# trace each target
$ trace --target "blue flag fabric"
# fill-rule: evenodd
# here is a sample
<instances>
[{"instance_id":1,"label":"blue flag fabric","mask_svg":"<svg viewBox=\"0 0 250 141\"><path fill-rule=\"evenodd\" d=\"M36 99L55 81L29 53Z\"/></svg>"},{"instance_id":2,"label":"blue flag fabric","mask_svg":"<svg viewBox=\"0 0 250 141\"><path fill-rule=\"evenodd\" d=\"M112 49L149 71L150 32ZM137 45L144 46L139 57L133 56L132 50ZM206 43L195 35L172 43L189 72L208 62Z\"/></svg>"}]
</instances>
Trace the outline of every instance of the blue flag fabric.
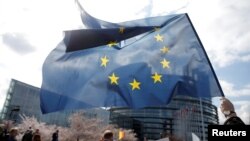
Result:
<instances>
[{"instance_id":1,"label":"blue flag fabric","mask_svg":"<svg viewBox=\"0 0 250 141\"><path fill-rule=\"evenodd\" d=\"M168 104L174 94L185 95L195 97L205 97L224 96L215 74L202 45L191 23L187 14L178 14L174 15L149 18L121 23L112 25L108 27L101 26L96 22L98 26L80 30L66 31L64 40L49 54L43 65L43 81L40 93L42 113L47 113L67 109L74 109L100 107L122 106L132 108L141 108L151 106L160 106Z\"/></svg>"}]
</instances>

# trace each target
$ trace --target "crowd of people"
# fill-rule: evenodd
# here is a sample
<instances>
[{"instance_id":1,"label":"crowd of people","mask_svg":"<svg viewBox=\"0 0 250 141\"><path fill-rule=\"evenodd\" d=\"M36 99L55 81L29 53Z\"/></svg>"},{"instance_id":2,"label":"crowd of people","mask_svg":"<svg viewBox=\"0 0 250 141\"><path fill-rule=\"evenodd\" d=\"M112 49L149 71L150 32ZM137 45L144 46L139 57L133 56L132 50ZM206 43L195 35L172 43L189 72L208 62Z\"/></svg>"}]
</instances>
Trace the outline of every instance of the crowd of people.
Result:
<instances>
[{"instance_id":1,"label":"crowd of people","mask_svg":"<svg viewBox=\"0 0 250 141\"><path fill-rule=\"evenodd\" d=\"M226 120L224 123L224 125L245 125L245 124L237 115L234 108L233 104L227 99L223 97L221 100L220 111L225 115L226 119ZM17 141L16 137L18 134L18 130L17 128L13 128L8 131L6 130L8 129L0 128L0 141ZM40 129L35 129L35 131L30 127L23 133L22 140L20 141L40 141L42 140L41 137L39 130ZM113 132L110 130L106 130L100 140L101 141L113 141ZM52 134L51 138L51 141L59 141L58 138L59 130L57 130ZM170 141L173 140L177 140L175 139L170 138Z\"/></svg>"},{"instance_id":2,"label":"crowd of people","mask_svg":"<svg viewBox=\"0 0 250 141\"><path fill-rule=\"evenodd\" d=\"M17 141L16 136L17 138L18 132L18 128L12 128L8 131L7 129L1 127L0 132L0 141ZM35 129L35 132L30 126L29 129L28 129L23 133L21 141L42 141L40 131L39 133L39 129ZM58 138L59 130L57 130L52 134L51 141L59 141Z\"/></svg>"}]
</instances>

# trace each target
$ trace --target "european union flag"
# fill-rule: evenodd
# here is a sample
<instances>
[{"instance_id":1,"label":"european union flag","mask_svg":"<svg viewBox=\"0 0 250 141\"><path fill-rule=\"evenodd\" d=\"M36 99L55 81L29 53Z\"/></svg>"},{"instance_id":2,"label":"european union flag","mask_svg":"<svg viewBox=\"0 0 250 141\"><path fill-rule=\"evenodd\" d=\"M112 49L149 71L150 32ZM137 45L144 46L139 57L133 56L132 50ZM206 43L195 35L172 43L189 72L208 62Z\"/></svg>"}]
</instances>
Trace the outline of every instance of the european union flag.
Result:
<instances>
[{"instance_id":1,"label":"european union flag","mask_svg":"<svg viewBox=\"0 0 250 141\"><path fill-rule=\"evenodd\" d=\"M106 26L102 26L98 20L92 19L88 19L89 21L94 20L94 24L89 24L88 29L74 30L65 32L65 37L61 43L51 52L45 61L43 67L43 81L41 91L41 108L43 113L53 112L65 109L74 109L83 108L102 107L121 106L133 108L140 108L150 106L160 106L168 104L174 94L185 95L195 97L203 97L224 96L215 74L202 45L193 27L187 14L177 14L166 16L149 18L116 24L109 24L105 22Z\"/></svg>"}]
</instances>

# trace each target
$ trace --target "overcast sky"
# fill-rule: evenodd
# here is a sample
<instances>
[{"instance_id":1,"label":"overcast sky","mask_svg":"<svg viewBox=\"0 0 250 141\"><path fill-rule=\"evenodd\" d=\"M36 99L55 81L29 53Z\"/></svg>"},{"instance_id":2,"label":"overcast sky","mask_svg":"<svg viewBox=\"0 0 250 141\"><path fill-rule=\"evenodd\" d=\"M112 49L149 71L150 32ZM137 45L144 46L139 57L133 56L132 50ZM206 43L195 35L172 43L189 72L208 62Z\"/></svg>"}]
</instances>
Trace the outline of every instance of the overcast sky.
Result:
<instances>
[{"instance_id":1,"label":"overcast sky","mask_svg":"<svg viewBox=\"0 0 250 141\"><path fill-rule=\"evenodd\" d=\"M184 12L188 13L198 33L210 59L225 94L235 105L236 111L245 122L249 122L250 118L250 46L249 42L250 40L250 0L150 0L98 0L80 0L83 6L91 15L103 20L114 22L119 22L152 16L163 15L174 12L177 8L179 13ZM79 12L73 0L0 0L0 110L4 102L5 97L11 78L39 87L40 87L42 78L41 69L44 60L48 54L57 44L63 37L62 31L66 30L82 28ZM214 98L214 105L219 106L218 98ZM220 120L223 121L221 114L219 111Z\"/></svg>"}]
</instances>

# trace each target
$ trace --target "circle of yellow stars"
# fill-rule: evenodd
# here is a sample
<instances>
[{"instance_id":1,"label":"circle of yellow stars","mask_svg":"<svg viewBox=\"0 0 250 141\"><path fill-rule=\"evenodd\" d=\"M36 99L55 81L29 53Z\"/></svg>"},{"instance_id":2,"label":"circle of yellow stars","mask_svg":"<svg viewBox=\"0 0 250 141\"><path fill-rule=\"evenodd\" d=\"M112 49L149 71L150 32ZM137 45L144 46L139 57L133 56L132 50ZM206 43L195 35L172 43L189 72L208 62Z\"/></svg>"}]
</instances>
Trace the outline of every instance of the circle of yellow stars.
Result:
<instances>
[{"instance_id":1,"label":"circle of yellow stars","mask_svg":"<svg viewBox=\"0 0 250 141\"><path fill-rule=\"evenodd\" d=\"M108 76L110 84L113 85L117 85L120 83L118 82L120 78L119 79L118 75L113 72L112 74ZM136 90L140 90L141 82L140 82L134 78L129 84L131 86L131 90L133 91ZM154 84L158 83L162 83L162 75L155 72L151 77ZM110 60L109 59L106 55L100 58L101 63L101 67L102 67L106 68ZM163 69L168 68L166 69L170 68L170 61L166 60L168 59L163 58L160 62L160 65L161 63ZM163 42L164 40L164 36L160 34L156 34L154 37L157 42ZM168 47L167 46L163 46L160 50L160 51L162 54L166 54L170 51ZM116 41L111 41L106 45L109 47L117 46L118 44L118 42ZM122 34L124 33L125 29L124 27L120 27L119 29L119 33ZM159 31L160 29L161 28L158 27L154 28L155 32Z\"/></svg>"}]
</instances>

